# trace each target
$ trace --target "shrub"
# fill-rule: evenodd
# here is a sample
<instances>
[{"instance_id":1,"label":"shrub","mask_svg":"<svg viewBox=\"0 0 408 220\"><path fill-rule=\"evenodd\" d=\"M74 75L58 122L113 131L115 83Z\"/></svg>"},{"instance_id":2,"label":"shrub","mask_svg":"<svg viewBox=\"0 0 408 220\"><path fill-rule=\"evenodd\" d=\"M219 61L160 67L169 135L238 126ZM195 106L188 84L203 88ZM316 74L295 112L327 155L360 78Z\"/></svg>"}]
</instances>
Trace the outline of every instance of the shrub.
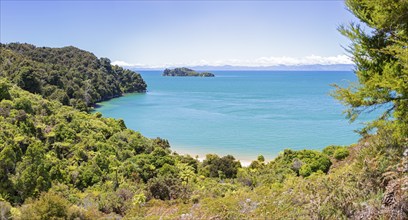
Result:
<instances>
[{"instance_id":1,"label":"shrub","mask_svg":"<svg viewBox=\"0 0 408 220\"><path fill-rule=\"evenodd\" d=\"M326 146L328 147L324 148L322 152L327 155L332 157L335 151L339 148L341 148L341 146L329 145L331 146Z\"/></svg>"},{"instance_id":2,"label":"shrub","mask_svg":"<svg viewBox=\"0 0 408 220\"><path fill-rule=\"evenodd\" d=\"M306 164L304 164L304 166L303 164L299 170L299 175L303 176L304 177L310 176L313 172L313 171L310 165Z\"/></svg>"},{"instance_id":3,"label":"shrub","mask_svg":"<svg viewBox=\"0 0 408 220\"><path fill-rule=\"evenodd\" d=\"M349 150L346 148L339 148L337 149L336 149L333 155L334 158L338 160L341 160L347 157L348 155L349 157Z\"/></svg>"},{"instance_id":4,"label":"shrub","mask_svg":"<svg viewBox=\"0 0 408 220\"><path fill-rule=\"evenodd\" d=\"M21 97L23 98L17 98L14 100L15 104L15 109L19 110L23 110L27 113L33 113L33 110L31 101L26 97Z\"/></svg>"},{"instance_id":5,"label":"shrub","mask_svg":"<svg viewBox=\"0 0 408 220\"><path fill-rule=\"evenodd\" d=\"M327 155L331 157L333 157L338 160L342 160L343 159L349 155L349 149L348 151L347 147L340 146L336 146L332 145L325 148L324 148L322 152Z\"/></svg>"},{"instance_id":6,"label":"shrub","mask_svg":"<svg viewBox=\"0 0 408 220\"><path fill-rule=\"evenodd\" d=\"M7 100L11 99L11 96L9 92L10 85L9 84L4 82L5 81L0 81L0 101L4 99L8 99Z\"/></svg>"},{"instance_id":7,"label":"shrub","mask_svg":"<svg viewBox=\"0 0 408 220\"><path fill-rule=\"evenodd\" d=\"M68 210L69 204L67 200L63 197L57 194L52 192L44 193L37 199L39 200L30 200L32 199L27 200L26 204L22 207L21 212L21 218L24 219L67 219L68 215Z\"/></svg>"},{"instance_id":8,"label":"shrub","mask_svg":"<svg viewBox=\"0 0 408 220\"><path fill-rule=\"evenodd\" d=\"M237 174L239 168L241 168L241 164L238 160L237 162L234 157L230 155L225 156L221 158L217 155L213 154L208 154L202 164L201 173L202 174L209 177L230 178L235 178Z\"/></svg>"},{"instance_id":9,"label":"shrub","mask_svg":"<svg viewBox=\"0 0 408 220\"><path fill-rule=\"evenodd\" d=\"M291 169L301 176L306 177L310 175L311 173L319 171L319 170L325 173L327 173L331 165L330 159L324 154L317 151L311 150L303 150L297 151L289 150L285 150L273 163L275 167L280 169L286 167Z\"/></svg>"},{"instance_id":10,"label":"shrub","mask_svg":"<svg viewBox=\"0 0 408 220\"><path fill-rule=\"evenodd\" d=\"M261 168L263 164L257 160L254 161L253 160L249 166L250 169L257 169Z\"/></svg>"},{"instance_id":11,"label":"shrub","mask_svg":"<svg viewBox=\"0 0 408 220\"><path fill-rule=\"evenodd\" d=\"M149 196L155 198L155 199L166 200L181 198L185 199L185 198L189 197L189 191L187 187L183 185L180 179L178 178L173 177L169 176L163 176L159 177L153 178L148 181L147 185Z\"/></svg>"},{"instance_id":12,"label":"shrub","mask_svg":"<svg viewBox=\"0 0 408 220\"><path fill-rule=\"evenodd\" d=\"M262 162L260 163L265 162L265 159L263 155L259 155L257 158L257 161Z\"/></svg>"}]
</instances>

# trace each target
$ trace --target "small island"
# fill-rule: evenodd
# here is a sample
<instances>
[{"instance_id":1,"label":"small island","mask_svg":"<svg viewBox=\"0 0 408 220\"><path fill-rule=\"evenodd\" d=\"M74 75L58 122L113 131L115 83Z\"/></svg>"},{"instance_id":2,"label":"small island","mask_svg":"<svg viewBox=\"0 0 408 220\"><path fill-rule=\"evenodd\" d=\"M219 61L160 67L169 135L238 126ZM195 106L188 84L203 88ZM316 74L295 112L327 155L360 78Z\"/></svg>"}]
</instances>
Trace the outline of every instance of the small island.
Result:
<instances>
[{"instance_id":1,"label":"small island","mask_svg":"<svg viewBox=\"0 0 408 220\"><path fill-rule=\"evenodd\" d=\"M173 76L190 77L212 77L216 76L212 73L208 72L198 72L188 68L182 67L183 68L167 69L167 67L164 71L162 75L165 76Z\"/></svg>"}]
</instances>

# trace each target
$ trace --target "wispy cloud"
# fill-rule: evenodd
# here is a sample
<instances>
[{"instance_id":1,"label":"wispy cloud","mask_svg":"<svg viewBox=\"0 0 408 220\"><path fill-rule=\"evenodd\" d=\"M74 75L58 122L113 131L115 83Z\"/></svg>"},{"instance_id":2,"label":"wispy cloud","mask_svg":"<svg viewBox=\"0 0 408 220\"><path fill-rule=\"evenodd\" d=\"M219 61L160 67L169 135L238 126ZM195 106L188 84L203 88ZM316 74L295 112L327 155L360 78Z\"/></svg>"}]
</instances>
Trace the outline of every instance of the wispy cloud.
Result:
<instances>
[{"instance_id":1,"label":"wispy cloud","mask_svg":"<svg viewBox=\"0 0 408 220\"><path fill-rule=\"evenodd\" d=\"M302 57L288 57L284 56L280 57L262 57L255 59L249 60L232 59L215 61L201 60L185 63L166 63L154 65L134 64L128 63L124 61L115 61L111 64L116 65L128 67L153 68L162 68L180 66L223 66L228 65L235 66L258 67L263 67L285 65L289 66L308 65L314 65L318 64L323 65L346 64L353 64L352 60L347 55L343 55L331 56L326 57L314 55Z\"/></svg>"},{"instance_id":2,"label":"wispy cloud","mask_svg":"<svg viewBox=\"0 0 408 220\"><path fill-rule=\"evenodd\" d=\"M300 58L288 57L262 57L257 59L250 63L248 63L253 65L260 66L267 66L288 65L308 65L319 64L323 65L344 64L353 64L353 63L349 57L345 55L341 55L325 57L313 55L309 56L303 57Z\"/></svg>"},{"instance_id":3,"label":"wispy cloud","mask_svg":"<svg viewBox=\"0 0 408 220\"><path fill-rule=\"evenodd\" d=\"M133 66L133 64L130 64L124 61L115 61L111 63L112 65L125 66Z\"/></svg>"}]
</instances>

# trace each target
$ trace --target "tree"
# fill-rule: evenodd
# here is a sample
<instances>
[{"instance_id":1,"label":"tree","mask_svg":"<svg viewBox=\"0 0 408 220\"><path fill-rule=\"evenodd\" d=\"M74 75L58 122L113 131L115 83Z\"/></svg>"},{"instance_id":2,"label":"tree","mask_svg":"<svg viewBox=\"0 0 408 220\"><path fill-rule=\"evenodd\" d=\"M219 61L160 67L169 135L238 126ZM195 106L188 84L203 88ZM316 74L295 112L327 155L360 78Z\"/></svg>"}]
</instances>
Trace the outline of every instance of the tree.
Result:
<instances>
[{"instance_id":1,"label":"tree","mask_svg":"<svg viewBox=\"0 0 408 220\"><path fill-rule=\"evenodd\" d=\"M341 160L349 156L349 154L350 154L348 149L346 148L338 148L340 149L336 149L333 155L334 158L338 160Z\"/></svg>"},{"instance_id":2,"label":"tree","mask_svg":"<svg viewBox=\"0 0 408 220\"><path fill-rule=\"evenodd\" d=\"M35 142L29 146L21 163L17 167L17 172L14 179L16 189L19 195L19 199L22 200L32 196L35 196L41 192L47 190L51 185L49 173L49 165L47 162L45 155L45 150L40 142Z\"/></svg>"},{"instance_id":3,"label":"tree","mask_svg":"<svg viewBox=\"0 0 408 220\"><path fill-rule=\"evenodd\" d=\"M12 43L8 44L0 44L0 71L2 78L14 82L20 87L32 93L39 94L46 98L59 101L66 105L70 105L82 110L88 111L88 107L97 102L120 96L124 93L135 92L146 92L146 84L140 74L134 72L130 70L126 70L118 66L112 66L109 59L105 58L98 58L90 52L84 51L74 47L55 48L37 47L29 44ZM0 85L0 100L5 99L9 99L4 86Z\"/></svg>"},{"instance_id":4,"label":"tree","mask_svg":"<svg viewBox=\"0 0 408 220\"><path fill-rule=\"evenodd\" d=\"M235 178L237 174L239 168L241 168L241 164L238 160L237 162L234 157L230 155L225 156L221 158L217 155L213 154L208 154L202 164L201 173L202 174L209 177L217 177L224 178L222 177L231 178Z\"/></svg>"},{"instance_id":5,"label":"tree","mask_svg":"<svg viewBox=\"0 0 408 220\"><path fill-rule=\"evenodd\" d=\"M11 99L11 96L9 92L10 87L9 84L8 84L3 80L1 80L0 83L0 101L4 99L8 99L7 100Z\"/></svg>"},{"instance_id":6,"label":"tree","mask_svg":"<svg viewBox=\"0 0 408 220\"><path fill-rule=\"evenodd\" d=\"M162 176L160 177L156 177L149 180L147 184L148 191L150 196L157 199L166 200L176 199L180 197L183 197L183 192L187 191L184 189L186 186L182 184L182 183L181 179L169 176Z\"/></svg>"},{"instance_id":7,"label":"tree","mask_svg":"<svg viewBox=\"0 0 408 220\"><path fill-rule=\"evenodd\" d=\"M22 88L30 92L35 93L41 93L41 85L39 77L32 68L28 67L25 67L21 68L16 78L17 85Z\"/></svg>"},{"instance_id":8,"label":"tree","mask_svg":"<svg viewBox=\"0 0 408 220\"><path fill-rule=\"evenodd\" d=\"M68 219L68 209L69 203L67 199L55 193L51 192L42 193L40 197L36 200L32 201L29 201L33 203L24 204L26 205L21 214L21 219Z\"/></svg>"},{"instance_id":9,"label":"tree","mask_svg":"<svg viewBox=\"0 0 408 220\"><path fill-rule=\"evenodd\" d=\"M408 12L408 1L400 0L384 0L380 1L364 0L347 0L346 4L350 11L365 24L368 26L370 31L365 31L360 25L352 23L347 26L342 26L338 29L342 34L349 38L352 42L348 50L351 54L356 66L355 72L358 78L358 84L353 84L346 88L335 85L336 89L334 96L342 102L348 107L347 116L351 121L355 120L361 113L380 109L383 113L380 117L364 129L363 134L374 127L378 127L388 121L392 121L391 125L395 128L395 133L406 137L408 134Z\"/></svg>"}]
</instances>

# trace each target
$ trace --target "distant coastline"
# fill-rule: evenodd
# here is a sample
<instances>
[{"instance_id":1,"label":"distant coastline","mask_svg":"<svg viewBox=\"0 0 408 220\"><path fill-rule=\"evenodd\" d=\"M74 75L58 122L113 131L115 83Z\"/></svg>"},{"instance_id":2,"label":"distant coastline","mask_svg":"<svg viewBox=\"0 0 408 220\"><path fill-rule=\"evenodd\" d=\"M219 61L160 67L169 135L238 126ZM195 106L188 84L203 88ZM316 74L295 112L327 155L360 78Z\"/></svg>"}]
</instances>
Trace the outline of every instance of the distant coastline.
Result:
<instances>
[{"instance_id":1,"label":"distant coastline","mask_svg":"<svg viewBox=\"0 0 408 220\"><path fill-rule=\"evenodd\" d=\"M221 71L225 70L244 71L248 70L257 71L353 71L356 65L352 64L337 64L329 65L315 64L313 65L288 65L266 66L234 66L230 65L216 66L210 66L206 65L198 66L187 66L187 68L193 69L197 71ZM156 71L163 70L163 67L157 67L135 66L122 66L128 69L135 71ZM174 67L166 67L169 68L176 68Z\"/></svg>"},{"instance_id":2,"label":"distant coastline","mask_svg":"<svg viewBox=\"0 0 408 220\"><path fill-rule=\"evenodd\" d=\"M331 144L344 145L355 143L358 139L358 135L352 131L360 128L358 119L357 123L350 125L341 113L343 109L327 93L331 90L330 83L341 83L345 81L355 81L355 75L350 71L324 72L300 71L213 71L216 77L208 79L193 77L162 77L163 70L139 72L149 86L149 91L145 94L131 94L105 102L96 111L100 112L106 117L121 118L125 121L128 128L140 131L144 135L151 138L160 137L167 139L175 151L183 154L188 153L192 156L205 157L206 154L213 153L220 155L232 154L236 159L253 161L261 154L267 159L272 159L286 148L297 149L321 149ZM298 100L308 100L302 103ZM266 133L259 133L260 129Z\"/></svg>"}]
</instances>

